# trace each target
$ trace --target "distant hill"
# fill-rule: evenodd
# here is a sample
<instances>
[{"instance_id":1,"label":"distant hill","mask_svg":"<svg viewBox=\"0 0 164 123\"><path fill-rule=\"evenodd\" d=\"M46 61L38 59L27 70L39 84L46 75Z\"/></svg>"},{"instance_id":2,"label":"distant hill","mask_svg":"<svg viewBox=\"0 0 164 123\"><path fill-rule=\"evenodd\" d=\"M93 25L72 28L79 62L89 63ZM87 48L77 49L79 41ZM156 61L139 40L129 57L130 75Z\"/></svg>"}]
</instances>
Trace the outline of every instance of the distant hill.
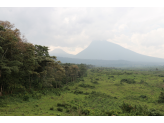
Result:
<instances>
[{"instance_id":1,"label":"distant hill","mask_svg":"<svg viewBox=\"0 0 164 123\"><path fill-rule=\"evenodd\" d=\"M61 57L57 57L57 60L61 61L63 63L70 63L81 64L81 63L94 65L99 67L103 66L101 67L146 67L155 66L159 66L164 65L164 63L159 63L143 62L135 62L120 60L103 60L87 59L83 59L71 58Z\"/></svg>"},{"instance_id":2,"label":"distant hill","mask_svg":"<svg viewBox=\"0 0 164 123\"><path fill-rule=\"evenodd\" d=\"M57 59L61 61L63 63L75 63L82 64L80 63L90 64L98 66L109 67L133 67L142 66L140 67L147 66L155 66L164 65L164 59L160 58L152 57L140 54L130 50L122 47L116 44L106 41L93 41L88 47L76 55L69 54L60 49L56 49L48 54L52 55L57 56Z\"/></svg>"},{"instance_id":3,"label":"distant hill","mask_svg":"<svg viewBox=\"0 0 164 123\"><path fill-rule=\"evenodd\" d=\"M116 44L106 41L93 41L88 47L76 55L75 56L74 58L85 59L89 59L106 60L121 60L137 62L164 62L164 59L160 58L152 57L140 54L130 50L122 47Z\"/></svg>"},{"instance_id":4,"label":"distant hill","mask_svg":"<svg viewBox=\"0 0 164 123\"><path fill-rule=\"evenodd\" d=\"M56 56L59 57L57 56L62 57L67 57L72 58L76 55L69 54L64 51L61 49L58 48L50 52L49 53L50 56Z\"/></svg>"}]
</instances>

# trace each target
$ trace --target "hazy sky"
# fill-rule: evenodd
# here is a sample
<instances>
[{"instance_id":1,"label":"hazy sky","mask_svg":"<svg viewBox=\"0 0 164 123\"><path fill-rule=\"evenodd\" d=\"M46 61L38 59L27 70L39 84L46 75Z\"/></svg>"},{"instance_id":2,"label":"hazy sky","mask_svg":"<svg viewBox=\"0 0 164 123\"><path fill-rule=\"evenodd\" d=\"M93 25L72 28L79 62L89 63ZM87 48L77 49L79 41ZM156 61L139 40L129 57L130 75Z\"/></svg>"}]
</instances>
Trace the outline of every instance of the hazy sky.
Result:
<instances>
[{"instance_id":1,"label":"hazy sky","mask_svg":"<svg viewBox=\"0 0 164 123\"><path fill-rule=\"evenodd\" d=\"M107 7L97 8L83 8L79 7L67 8L56 7L52 8L35 8L31 7L27 8L17 8L19 7L12 8L0 7L0 20L4 21L8 21L15 25L16 28L20 29L21 33L24 34L27 39L30 43L47 46L52 50L56 48L61 48L66 52L72 54L76 54L84 49L94 40L106 40L120 45L126 48L141 54L162 58L164 58L164 8L159 7L155 8L146 7L144 8L134 7L136 8L128 7L113 7L105 8Z\"/></svg>"}]
</instances>

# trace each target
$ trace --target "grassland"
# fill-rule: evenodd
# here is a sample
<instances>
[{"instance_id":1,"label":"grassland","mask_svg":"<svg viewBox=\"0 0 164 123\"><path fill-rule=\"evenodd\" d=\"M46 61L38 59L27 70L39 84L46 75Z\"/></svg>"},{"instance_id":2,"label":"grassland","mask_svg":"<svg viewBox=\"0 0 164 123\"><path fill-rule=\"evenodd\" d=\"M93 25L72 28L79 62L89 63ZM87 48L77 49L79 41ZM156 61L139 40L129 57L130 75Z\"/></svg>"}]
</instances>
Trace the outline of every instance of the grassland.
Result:
<instances>
[{"instance_id":1,"label":"grassland","mask_svg":"<svg viewBox=\"0 0 164 123\"><path fill-rule=\"evenodd\" d=\"M163 92L164 84L164 71L150 71L128 70L111 69L103 68L96 68L94 69L89 69L87 72L87 76L77 80L73 83L69 83L69 85L64 87L60 89L48 89L40 91L32 91L29 95L28 93L22 94L15 94L6 96L2 96L0 99L1 104L0 107L0 115L3 116L110 116L114 115L119 116L163 116L164 114Z\"/></svg>"}]
</instances>

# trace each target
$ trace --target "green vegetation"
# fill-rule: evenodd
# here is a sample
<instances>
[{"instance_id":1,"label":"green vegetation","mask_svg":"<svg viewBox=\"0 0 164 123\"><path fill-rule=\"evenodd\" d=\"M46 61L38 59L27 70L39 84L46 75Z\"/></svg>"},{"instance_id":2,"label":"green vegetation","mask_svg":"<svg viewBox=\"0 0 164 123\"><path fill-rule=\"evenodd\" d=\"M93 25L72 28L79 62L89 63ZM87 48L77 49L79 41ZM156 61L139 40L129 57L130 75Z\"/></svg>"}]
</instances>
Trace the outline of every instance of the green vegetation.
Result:
<instances>
[{"instance_id":1,"label":"green vegetation","mask_svg":"<svg viewBox=\"0 0 164 123\"><path fill-rule=\"evenodd\" d=\"M46 88L39 91L31 90L31 93L20 94L13 94L2 96L0 98L1 103L0 110L0 115L22 115L33 116L31 115L40 116L47 116L51 115L60 116L113 116L111 115L120 116L164 116L164 112L163 108L164 100L163 82L163 78L154 73L148 71L128 70L123 70L108 68L93 68L87 70L87 76L82 79L79 78L74 81L67 83L68 85L65 84L62 88ZM91 77L93 81L97 80L99 84L95 84L90 81ZM161 71L157 74L163 74L164 72ZM109 79L109 75L114 77ZM132 74L126 74L130 72ZM111 74L114 73L114 75Z\"/></svg>"},{"instance_id":2,"label":"green vegetation","mask_svg":"<svg viewBox=\"0 0 164 123\"><path fill-rule=\"evenodd\" d=\"M111 115L120 116L164 116L163 103L164 105L164 70L157 70L153 68L147 69L142 68L142 70L129 69L103 68L96 68L91 65L82 64L60 63L55 56L49 56L47 47L38 45L33 45L23 41L24 39L20 37L20 33L18 29L12 30L13 26L8 22L4 22L0 21L0 115L3 116L113 116Z\"/></svg>"}]
</instances>

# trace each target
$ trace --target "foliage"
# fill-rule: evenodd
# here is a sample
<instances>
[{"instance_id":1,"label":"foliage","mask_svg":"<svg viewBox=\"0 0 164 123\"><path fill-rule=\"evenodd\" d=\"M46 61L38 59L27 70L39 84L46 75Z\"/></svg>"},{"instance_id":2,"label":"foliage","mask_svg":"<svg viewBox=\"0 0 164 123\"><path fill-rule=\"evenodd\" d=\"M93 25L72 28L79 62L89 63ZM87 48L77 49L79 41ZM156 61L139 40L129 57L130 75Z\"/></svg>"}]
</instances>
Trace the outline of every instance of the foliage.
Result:
<instances>
[{"instance_id":1,"label":"foliage","mask_svg":"<svg viewBox=\"0 0 164 123\"><path fill-rule=\"evenodd\" d=\"M161 92L158 100L158 103L164 103L164 92Z\"/></svg>"},{"instance_id":2,"label":"foliage","mask_svg":"<svg viewBox=\"0 0 164 123\"><path fill-rule=\"evenodd\" d=\"M90 86L92 85L81 83L83 84L79 84L80 87L87 88L92 88L92 89L96 87L94 86Z\"/></svg>"},{"instance_id":3,"label":"foliage","mask_svg":"<svg viewBox=\"0 0 164 123\"><path fill-rule=\"evenodd\" d=\"M59 108L56 109L61 112L63 111L63 109L59 107Z\"/></svg>"},{"instance_id":4,"label":"foliage","mask_svg":"<svg viewBox=\"0 0 164 123\"><path fill-rule=\"evenodd\" d=\"M121 83L125 82L129 84L133 84L137 82L133 80L135 79L123 79L119 82Z\"/></svg>"}]
</instances>

